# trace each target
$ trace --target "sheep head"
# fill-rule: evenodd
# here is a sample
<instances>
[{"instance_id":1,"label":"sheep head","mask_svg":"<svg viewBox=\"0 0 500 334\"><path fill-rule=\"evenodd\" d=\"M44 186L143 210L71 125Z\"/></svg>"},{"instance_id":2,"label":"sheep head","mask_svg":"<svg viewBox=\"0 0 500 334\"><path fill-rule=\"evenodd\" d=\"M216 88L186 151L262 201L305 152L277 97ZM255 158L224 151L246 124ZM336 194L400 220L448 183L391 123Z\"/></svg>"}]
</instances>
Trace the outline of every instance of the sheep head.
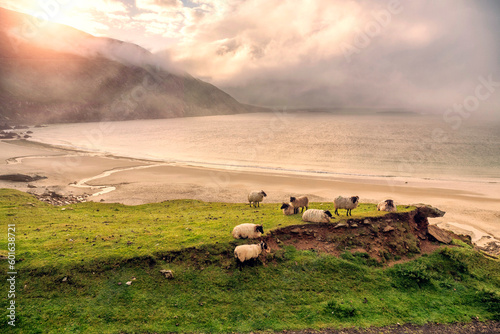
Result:
<instances>
[{"instance_id":1,"label":"sheep head","mask_svg":"<svg viewBox=\"0 0 500 334\"><path fill-rule=\"evenodd\" d=\"M267 253L270 253L271 250L269 246L268 246L263 240L260 244L261 249Z\"/></svg>"},{"instance_id":2,"label":"sheep head","mask_svg":"<svg viewBox=\"0 0 500 334\"><path fill-rule=\"evenodd\" d=\"M286 203L283 203L281 207L279 208L282 209L287 209L290 205Z\"/></svg>"},{"instance_id":3,"label":"sheep head","mask_svg":"<svg viewBox=\"0 0 500 334\"><path fill-rule=\"evenodd\" d=\"M257 232L264 233L263 227L262 225L258 225L255 227L255 231Z\"/></svg>"}]
</instances>

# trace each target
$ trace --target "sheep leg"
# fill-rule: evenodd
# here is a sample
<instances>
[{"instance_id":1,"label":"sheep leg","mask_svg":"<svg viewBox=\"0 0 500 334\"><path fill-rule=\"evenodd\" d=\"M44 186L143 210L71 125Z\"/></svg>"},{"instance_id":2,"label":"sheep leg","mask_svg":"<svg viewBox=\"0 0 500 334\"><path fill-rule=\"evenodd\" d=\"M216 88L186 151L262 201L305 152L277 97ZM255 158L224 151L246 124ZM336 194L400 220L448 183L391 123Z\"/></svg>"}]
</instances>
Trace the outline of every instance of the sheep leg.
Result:
<instances>
[{"instance_id":1,"label":"sheep leg","mask_svg":"<svg viewBox=\"0 0 500 334\"><path fill-rule=\"evenodd\" d=\"M334 214L337 214L335 215L339 216L338 209L339 208L336 208Z\"/></svg>"},{"instance_id":2,"label":"sheep leg","mask_svg":"<svg viewBox=\"0 0 500 334\"><path fill-rule=\"evenodd\" d=\"M242 263L237 257L236 259L236 263L237 267L239 270L240 271L242 271Z\"/></svg>"}]
</instances>

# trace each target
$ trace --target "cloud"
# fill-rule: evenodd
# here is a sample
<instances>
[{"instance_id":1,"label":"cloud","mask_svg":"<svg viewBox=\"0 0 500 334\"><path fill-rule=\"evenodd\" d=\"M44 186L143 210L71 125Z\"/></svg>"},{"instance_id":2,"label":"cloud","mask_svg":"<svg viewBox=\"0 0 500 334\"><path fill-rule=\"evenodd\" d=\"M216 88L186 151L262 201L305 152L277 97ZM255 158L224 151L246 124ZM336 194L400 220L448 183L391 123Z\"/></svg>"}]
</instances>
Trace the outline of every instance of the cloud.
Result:
<instances>
[{"instance_id":1,"label":"cloud","mask_svg":"<svg viewBox=\"0 0 500 334\"><path fill-rule=\"evenodd\" d=\"M135 3L136 7L139 9L147 10L152 11L160 11L167 10L175 8L182 8L183 6L182 2L179 0L136 0Z\"/></svg>"},{"instance_id":2,"label":"cloud","mask_svg":"<svg viewBox=\"0 0 500 334\"><path fill-rule=\"evenodd\" d=\"M478 77L498 72L499 41L495 34L494 12L498 15L498 6L490 1L472 2L457 0L408 2L404 1L379 1L375 2L322 0L312 2L303 0L271 2L262 0L232 1L202 1L192 1L199 7L184 9L184 14L200 12L198 20L191 22L185 19L182 23L182 38L165 53L169 59L195 76L205 79L221 87L243 102L268 105L276 105L408 107L418 109L439 110L465 98L477 86ZM500 81L500 72L496 78Z\"/></svg>"}]
</instances>

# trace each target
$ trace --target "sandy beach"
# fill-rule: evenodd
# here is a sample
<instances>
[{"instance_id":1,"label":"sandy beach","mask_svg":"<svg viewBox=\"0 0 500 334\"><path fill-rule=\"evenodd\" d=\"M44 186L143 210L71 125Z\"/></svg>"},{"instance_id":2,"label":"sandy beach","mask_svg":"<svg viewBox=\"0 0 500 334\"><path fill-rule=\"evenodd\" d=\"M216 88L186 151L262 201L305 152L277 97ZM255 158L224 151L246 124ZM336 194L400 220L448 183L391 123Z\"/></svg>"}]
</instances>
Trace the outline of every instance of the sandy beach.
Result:
<instances>
[{"instance_id":1,"label":"sandy beach","mask_svg":"<svg viewBox=\"0 0 500 334\"><path fill-rule=\"evenodd\" d=\"M22 182L0 181L0 188L11 188L40 194L48 189L63 194L94 194L88 199L93 201L116 202L133 205L176 199L196 199L205 201L246 202L246 195L250 190L263 189L268 195L263 204L276 203L277 211L280 203L287 200L292 195L307 195L311 201L331 201L339 195L359 195L361 202L375 203L388 198L395 200L396 204L408 204L423 203L432 205L447 212L443 218L435 218L431 223L460 234L469 234L476 245L484 247L491 242L500 243L500 184L492 182L444 181L419 179L385 178L354 176L311 175L304 173L242 169L219 169L203 166L129 159L68 150L26 141L1 141L0 146L0 174L22 173L31 175L38 174L48 178L29 183Z\"/></svg>"}]
</instances>

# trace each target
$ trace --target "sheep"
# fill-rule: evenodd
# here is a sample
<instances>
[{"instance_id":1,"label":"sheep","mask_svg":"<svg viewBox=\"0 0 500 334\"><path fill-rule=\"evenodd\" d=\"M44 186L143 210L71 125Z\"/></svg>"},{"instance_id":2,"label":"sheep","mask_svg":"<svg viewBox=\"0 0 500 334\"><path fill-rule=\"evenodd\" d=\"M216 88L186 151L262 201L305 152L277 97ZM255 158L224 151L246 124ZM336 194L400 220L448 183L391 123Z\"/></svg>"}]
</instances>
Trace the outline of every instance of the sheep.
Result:
<instances>
[{"instance_id":1,"label":"sheep","mask_svg":"<svg viewBox=\"0 0 500 334\"><path fill-rule=\"evenodd\" d=\"M334 201L335 207L335 211L334 213L339 216L338 209L346 209L347 211L347 216L351 215L352 216L351 210L356 208L359 204L359 196L354 196L346 198L339 196Z\"/></svg>"},{"instance_id":2,"label":"sheep","mask_svg":"<svg viewBox=\"0 0 500 334\"><path fill-rule=\"evenodd\" d=\"M303 213L302 218L303 221L315 223L329 223L332 216L332 214L328 211L321 210L317 209L308 209Z\"/></svg>"},{"instance_id":3,"label":"sheep","mask_svg":"<svg viewBox=\"0 0 500 334\"><path fill-rule=\"evenodd\" d=\"M397 208L393 200L389 199L384 200L377 204L377 210L379 211L396 212L397 210Z\"/></svg>"},{"instance_id":4,"label":"sheep","mask_svg":"<svg viewBox=\"0 0 500 334\"><path fill-rule=\"evenodd\" d=\"M254 239L258 238L264 233L263 226L261 225L254 224L248 223L244 223L246 224L241 224L234 227L232 234L235 239L248 239L246 238Z\"/></svg>"},{"instance_id":5,"label":"sheep","mask_svg":"<svg viewBox=\"0 0 500 334\"><path fill-rule=\"evenodd\" d=\"M295 197L290 197L290 202L297 211L298 214L298 208L302 208L301 213L304 212L304 207L306 211L308 208L308 199L306 196L302 196L297 198Z\"/></svg>"},{"instance_id":6,"label":"sheep","mask_svg":"<svg viewBox=\"0 0 500 334\"><path fill-rule=\"evenodd\" d=\"M262 190L260 191L254 191L250 192L248 196L248 200L250 204L251 207L253 202L254 208L256 203L258 207L259 205L259 204L263 199L263 198L267 196L267 194Z\"/></svg>"},{"instance_id":7,"label":"sheep","mask_svg":"<svg viewBox=\"0 0 500 334\"><path fill-rule=\"evenodd\" d=\"M291 203L283 203L280 209L282 209L284 215L292 215L297 213L298 211L298 209L295 209Z\"/></svg>"},{"instance_id":8,"label":"sheep","mask_svg":"<svg viewBox=\"0 0 500 334\"><path fill-rule=\"evenodd\" d=\"M234 251L234 255L238 266L241 272L243 262L258 258L264 249L268 254L270 251L270 247L263 241L259 243L261 244L241 245L237 246Z\"/></svg>"}]
</instances>

